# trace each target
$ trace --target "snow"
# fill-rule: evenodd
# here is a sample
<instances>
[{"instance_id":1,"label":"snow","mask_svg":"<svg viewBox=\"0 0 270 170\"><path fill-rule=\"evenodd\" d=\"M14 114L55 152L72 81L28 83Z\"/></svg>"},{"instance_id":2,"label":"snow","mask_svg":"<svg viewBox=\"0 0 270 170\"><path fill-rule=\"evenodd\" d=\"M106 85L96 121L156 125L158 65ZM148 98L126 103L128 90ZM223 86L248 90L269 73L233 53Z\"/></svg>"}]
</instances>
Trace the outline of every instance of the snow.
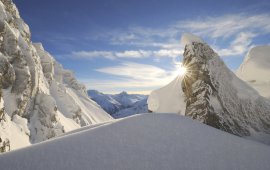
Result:
<instances>
[{"instance_id":1,"label":"snow","mask_svg":"<svg viewBox=\"0 0 270 170\"><path fill-rule=\"evenodd\" d=\"M261 95L265 97L270 98L270 50L270 46L257 46L250 49L243 62L239 68L236 73L239 77L245 81L251 86L257 90L260 94Z\"/></svg>"},{"instance_id":2,"label":"snow","mask_svg":"<svg viewBox=\"0 0 270 170\"><path fill-rule=\"evenodd\" d=\"M0 2L0 19L1 21L6 19L7 17L6 10L5 12L5 7L1 1Z\"/></svg>"},{"instance_id":3,"label":"snow","mask_svg":"<svg viewBox=\"0 0 270 170\"><path fill-rule=\"evenodd\" d=\"M128 94L128 93L124 91L125 92L123 92L119 94L112 95L114 99L120 103L125 107L127 107L131 106L135 103L141 100L146 98L146 96L145 95L133 94Z\"/></svg>"},{"instance_id":4,"label":"snow","mask_svg":"<svg viewBox=\"0 0 270 170\"><path fill-rule=\"evenodd\" d=\"M10 88L8 89L4 89L2 90L3 100L5 101L4 104L5 109L6 113L10 116L12 116L13 112L17 110L16 95L13 93L11 93L11 89Z\"/></svg>"},{"instance_id":5,"label":"snow","mask_svg":"<svg viewBox=\"0 0 270 170\"><path fill-rule=\"evenodd\" d=\"M120 110L113 115L114 118L122 118L136 114L147 113L148 111L147 98L145 98L143 99L139 101L138 101L131 106L132 107L124 108L125 109Z\"/></svg>"},{"instance_id":6,"label":"snow","mask_svg":"<svg viewBox=\"0 0 270 170\"><path fill-rule=\"evenodd\" d=\"M189 44L192 44L192 42L197 42L204 43L204 42L201 38L190 33L184 33L181 38L181 43L184 47L185 46Z\"/></svg>"},{"instance_id":7,"label":"snow","mask_svg":"<svg viewBox=\"0 0 270 170\"><path fill-rule=\"evenodd\" d=\"M182 90L181 83L184 77L179 75L170 83L164 87L161 88L156 90L152 91L148 98L148 110L158 113L177 113L182 115L186 114L185 113L186 104L184 100L185 99L184 94Z\"/></svg>"},{"instance_id":8,"label":"snow","mask_svg":"<svg viewBox=\"0 0 270 170\"><path fill-rule=\"evenodd\" d=\"M10 143L10 149L13 150L27 146L31 145L30 141L29 140L29 130L25 127L27 126L25 123L26 119L19 117L20 116L15 117L15 122L11 121L10 117L7 114L5 117L5 123L4 121L0 121L0 136L2 140L9 139Z\"/></svg>"},{"instance_id":9,"label":"snow","mask_svg":"<svg viewBox=\"0 0 270 170\"><path fill-rule=\"evenodd\" d=\"M0 165L7 170L25 169L32 170L40 169L38 170L56 169L60 170L87 169L99 170L102 169L147 169L151 170L176 169L214 169L225 170L229 169L248 170L264 170L270 168L270 164L269 160L270 154L270 147L266 145L235 136L213 128L179 115L171 114L144 114L137 116L129 117L113 123L90 129L85 128L81 131L22 149L0 155Z\"/></svg>"}]
</instances>

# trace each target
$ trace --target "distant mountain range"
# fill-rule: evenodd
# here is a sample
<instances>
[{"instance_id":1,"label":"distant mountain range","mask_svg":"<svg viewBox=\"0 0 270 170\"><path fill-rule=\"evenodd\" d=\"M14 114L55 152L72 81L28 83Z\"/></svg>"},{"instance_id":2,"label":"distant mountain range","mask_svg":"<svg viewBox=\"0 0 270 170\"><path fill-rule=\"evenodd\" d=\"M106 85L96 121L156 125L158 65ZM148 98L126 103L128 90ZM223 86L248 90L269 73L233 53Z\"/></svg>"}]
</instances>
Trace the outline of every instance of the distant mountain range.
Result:
<instances>
[{"instance_id":1,"label":"distant mountain range","mask_svg":"<svg viewBox=\"0 0 270 170\"><path fill-rule=\"evenodd\" d=\"M96 90L88 90L88 93L89 97L102 107L105 111L115 118L119 118L124 117L135 114L148 112L147 104L147 100L148 96L139 94L129 94L126 92L122 92L118 94L105 94Z\"/></svg>"}]
</instances>

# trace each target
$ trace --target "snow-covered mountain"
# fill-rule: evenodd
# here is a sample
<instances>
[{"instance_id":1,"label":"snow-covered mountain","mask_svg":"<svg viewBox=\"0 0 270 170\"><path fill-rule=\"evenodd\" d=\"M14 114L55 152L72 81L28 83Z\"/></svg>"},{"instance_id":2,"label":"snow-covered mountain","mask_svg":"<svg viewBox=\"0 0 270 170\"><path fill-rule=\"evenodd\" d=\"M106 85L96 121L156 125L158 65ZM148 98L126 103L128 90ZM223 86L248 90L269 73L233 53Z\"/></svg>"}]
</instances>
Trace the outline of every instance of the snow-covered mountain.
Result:
<instances>
[{"instance_id":1,"label":"snow-covered mountain","mask_svg":"<svg viewBox=\"0 0 270 170\"><path fill-rule=\"evenodd\" d=\"M197 122L186 117L173 114L155 114L149 113L122 119L119 121L114 120L108 124L93 127L88 126L67 135L19 150L0 155L0 165L6 170L26 169L29 170L45 170L49 169L66 170L82 169L101 170L109 170L113 169L118 170L122 169L137 170L162 170L166 169L170 170L189 169L212 169L225 170L229 169L246 170L265 170L270 169L270 147L260 143L235 136Z\"/></svg>"},{"instance_id":2,"label":"snow-covered mountain","mask_svg":"<svg viewBox=\"0 0 270 170\"><path fill-rule=\"evenodd\" d=\"M112 115L115 118L121 118L129 116L136 114L146 113L148 112L147 99L148 98L144 98L134 103L133 105L120 110Z\"/></svg>"},{"instance_id":3,"label":"snow-covered mountain","mask_svg":"<svg viewBox=\"0 0 270 170\"><path fill-rule=\"evenodd\" d=\"M111 116L105 112L102 108L93 101L89 99L84 86L78 83L72 72L63 68L49 53L45 51L40 43L34 45L31 41L31 34L29 28L20 17L19 13L14 3L10 0L1 0L0 3L0 152L11 150L45 140L82 126L101 122L111 120Z\"/></svg>"},{"instance_id":4,"label":"snow-covered mountain","mask_svg":"<svg viewBox=\"0 0 270 170\"><path fill-rule=\"evenodd\" d=\"M182 37L182 41L185 46L183 65L187 68L187 72L182 78L178 78L165 87L155 91L149 96L148 102L149 110L156 112L171 112L183 114L206 124L231 133L241 136L249 136L256 132L260 132L268 134L270 133L270 101L258 94L258 92L241 80L231 71L227 67L217 54L205 43L200 39L189 34Z\"/></svg>"},{"instance_id":5,"label":"snow-covered mountain","mask_svg":"<svg viewBox=\"0 0 270 170\"><path fill-rule=\"evenodd\" d=\"M88 90L88 94L90 98L99 104L104 110L110 114L115 118L119 118L129 116L134 114L143 113L147 112L147 97L146 95L136 94L129 94L126 92L122 92L118 94L105 94L100 92L96 90Z\"/></svg>"},{"instance_id":6,"label":"snow-covered mountain","mask_svg":"<svg viewBox=\"0 0 270 170\"><path fill-rule=\"evenodd\" d=\"M239 68L236 73L238 77L245 81L251 86L254 88L263 96L270 99L270 46L257 46L250 49L243 62Z\"/></svg>"}]
</instances>

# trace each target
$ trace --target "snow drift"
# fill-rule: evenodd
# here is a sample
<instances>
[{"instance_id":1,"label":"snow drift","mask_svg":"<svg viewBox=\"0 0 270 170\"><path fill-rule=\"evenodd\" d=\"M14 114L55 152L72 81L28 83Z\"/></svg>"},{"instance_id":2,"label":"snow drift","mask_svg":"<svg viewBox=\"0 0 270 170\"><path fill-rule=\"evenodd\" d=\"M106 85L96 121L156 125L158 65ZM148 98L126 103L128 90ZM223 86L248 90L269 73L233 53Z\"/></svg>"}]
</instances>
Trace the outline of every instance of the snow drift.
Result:
<instances>
[{"instance_id":1,"label":"snow drift","mask_svg":"<svg viewBox=\"0 0 270 170\"><path fill-rule=\"evenodd\" d=\"M181 84L183 77L179 75L170 83L164 87L161 88L152 92L148 98L148 110L149 110L156 113L177 113L183 115L185 114L185 107L184 94L181 87Z\"/></svg>"},{"instance_id":2,"label":"snow drift","mask_svg":"<svg viewBox=\"0 0 270 170\"><path fill-rule=\"evenodd\" d=\"M0 152L11 150L34 143L45 140L85 125L97 123L112 119L100 106L88 98L85 87L78 82L71 71L66 70L47 52L44 49L40 43L34 45L31 41L31 34L29 28L20 17L19 13L14 3L10 0L2 0L0 3Z\"/></svg>"},{"instance_id":3,"label":"snow drift","mask_svg":"<svg viewBox=\"0 0 270 170\"><path fill-rule=\"evenodd\" d=\"M241 138L194 121L186 117L173 114L152 114L150 113L137 116L129 117L108 125L104 125L94 128L86 127L81 130L71 134L15 151L0 155L0 165L7 170L25 169L32 170L41 170L54 169L63 170L86 169L98 170L115 169L135 169L161 170L168 169L172 170L187 169L214 169L225 170L229 169L248 170L264 170L270 168L270 164L269 160L270 154L270 147L263 144Z\"/></svg>"},{"instance_id":4,"label":"snow drift","mask_svg":"<svg viewBox=\"0 0 270 170\"><path fill-rule=\"evenodd\" d=\"M251 86L257 90L260 94L261 95L269 99L270 99L270 46L256 46L258 47L253 47L248 53L243 62L239 68L236 73L238 77L245 81Z\"/></svg>"}]
</instances>

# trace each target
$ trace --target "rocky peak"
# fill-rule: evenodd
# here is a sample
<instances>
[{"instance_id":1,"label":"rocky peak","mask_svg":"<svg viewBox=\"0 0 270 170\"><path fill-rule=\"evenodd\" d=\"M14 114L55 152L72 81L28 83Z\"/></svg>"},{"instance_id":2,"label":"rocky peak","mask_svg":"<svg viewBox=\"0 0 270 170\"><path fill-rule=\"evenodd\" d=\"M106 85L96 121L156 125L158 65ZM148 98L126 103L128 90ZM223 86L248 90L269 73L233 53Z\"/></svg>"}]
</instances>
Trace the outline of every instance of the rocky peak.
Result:
<instances>
[{"instance_id":1,"label":"rocky peak","mask_svg":"<svg viewBox=\"0 0 270 170\"><path fill-rule=\"evenodd\" d=\"M270 133L270 101L269 101L262 97L253 89L244 82L236 77L233 72L231 72L220 58L206 43L200 42L191 42L185 46L183 65L187 68L187 72L182 81L182 89L185 95L186 101L186 108L185 115L209 125L228 132L241 136L246 136L250 135L250 131L260 131Z\"/></svg>"},{"instance_id":2,"label":"rocky peak","mask_svg":"<svg viewBox=\"0 0 270 170\"><path fill-rule=\"evenodd\" d=\"M220 127L221 125L216 114L215 113L213 108L210 103L210 95L216 94L215 89L210 79L209 71L207 68L207 62L214 57L216 57L214 51L205 44L196 42L194 42L191 44L186 46L184 54L183 66L187 68L187 73L184 78L182 82L182 88L187 98L186 101L186 110L185 114L193 118L193 119L197 119L209 125L216 127Z\"/></svg>"}]
</instances>

